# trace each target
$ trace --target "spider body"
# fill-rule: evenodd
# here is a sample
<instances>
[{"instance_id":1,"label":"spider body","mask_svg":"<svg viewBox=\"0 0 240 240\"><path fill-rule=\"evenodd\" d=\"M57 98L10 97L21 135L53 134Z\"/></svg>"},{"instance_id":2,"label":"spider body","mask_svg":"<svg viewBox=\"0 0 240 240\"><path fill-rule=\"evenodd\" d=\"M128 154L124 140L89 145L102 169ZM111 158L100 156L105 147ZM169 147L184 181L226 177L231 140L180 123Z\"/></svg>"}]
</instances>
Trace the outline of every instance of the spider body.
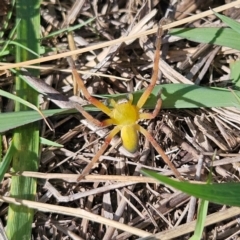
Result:
<instances>
[{"instance_id":1,"label":"spider body","mask_svg":"<svg viewBox=\"0 0 240 240\"><path fill-rule=\"evenodd\" d=\"M123 145L129 152L133 153L137 151L138 147L138 139L139 132L145 136L153 146L158 153L169 167L177 178L182 179L180 174L168 157L156 141L148 131L138 124L138 121L144 119L154 119L160 111L162 102L159 92L158 99L154 111L151 113L140 111L152 92L157 80L160 56L160 48L161 44L162 28L160 23L158 30L156 44L156 48L153 68L153 72L150 83L141 96L138 101L136 105L133 104L133 95L129 95L128 99L126 98L116 101L110 98L110 102L113 108L111 109L95 98L88 92L82 80L78 74L75 68L73 61L69 61L69 63L72 68L72 72L75 79L79 87L82 91L87 100L107 115L109 118L101 122L95 119L85 111L82 114L88 119L96 124L101 127L106 126L115 125L106 138L102 146L93 158L89 164L85 167L80 176L77 180L79 181L86 176L102 154L104 153L111 141L114 136L120 132L121 137Z\"/></svg>"},{"instance_id":2,"label":"spider body","mask_svg":"<svg viewBox=\"0 0 240 240\"><path fill-rule=\"evenodd\" d=\"M110 101L113 108L110 114L110 119L103 121L104 125L108 124L106 123L111 123L119 127L121 134L122 143L125 149L132 153L135 153L138 149L138 134L137 123L140 117L139 111L138 107L132 104L133 99L133 95L129 93L128 99L124 98L125 99L121 99L116 102L112 99Z\"/></svg>"}]
</instances>

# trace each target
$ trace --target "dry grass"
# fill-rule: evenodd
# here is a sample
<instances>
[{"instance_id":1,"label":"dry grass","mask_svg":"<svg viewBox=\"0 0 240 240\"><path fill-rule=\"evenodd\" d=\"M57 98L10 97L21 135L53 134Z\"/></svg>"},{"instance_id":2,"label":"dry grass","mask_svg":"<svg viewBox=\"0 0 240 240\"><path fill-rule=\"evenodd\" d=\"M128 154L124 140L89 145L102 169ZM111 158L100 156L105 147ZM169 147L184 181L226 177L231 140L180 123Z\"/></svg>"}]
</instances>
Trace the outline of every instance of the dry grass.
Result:
<instances>
[{"instance_id":1,"label":"dry grass","mask_svg":"<svg viewBox=\"0 0 240 240\"><path fill-rule=\"evenodd\" d=\"M155 233L157 239L190 239L188 233L195 229L192 221L196 219L197 202L180 192L155 183L152 179L140 176L140 168L145 167L160 171L167 176L171 174L145 138L140 138L139 156L129 156L116 139L86 179L76 184L78 175L102 145L104 136L108 130L97 131L96 127L82 118L80 114L51 118L55 133L42 126L42 136L62 144L64 148L43 147L41 156L39 173L22 173L23 175L37 177L39 182L37 203L28 202L22 203L37 209L33 230L33 239L135 239L139 236L148 236ZM78 69L85 72L82 76L91 94L109 94L133 92L147 86L150 80L154 53L153 44L156 36L147 34L155 32L157 23L167 12L168 2L163 0L159 5L156 1L143 3L142 1L93 1L89 2L77 1L76 6L66 1L61 1L55 4L42 4L42 26L43 36L67 26L68 22L64 18L75 24L96 16L93 23L71 33L43 40L42 45L46 47L55 48L60 52L73 50L78 63ZM239 138L240 126L238 109L228 109L162 110L160 116L152 121L142 123L160 144L178 169L186 179L204 182L207 178L213 152L217 150L217 160L213 165L214 182L239 181ZM230 52L223 48L193 43L171 37L166 34L163 40L162 58L168 64L163 64L158 84L167 83L187 83L223 87L230 85L229 76L229 61L239 56L239 52ZM240 228L237 217L238 209L210 203L206 228L204 234L204 239L237 239ZM204 1L184 0L175 5L175 10L168 17L176 21L182 20L186 26L199 27L207 25L218 25L219 21L213 16L208 14L191 22L185 17L225 4L223 1ZM41 79L61 93L70 98L74 95L74 84L71 74L60 71L68 68L66 60L59 55L50 62L41 64ZM239 19L240 13L239 8L231 8L224 13L235 19ZM48 99L42 99L42 109L56 108ZM10 180L9 176L2 183L2 195L6 194ZM39 62L49 60L51 55L55 56L56 52L48 52ZM1 205L1 216L4 222L7 205ZM84 105L83 96L73 98ZM196 70L195 65L201 65L201 61L205 64ZM104 116L93 113L97 118L102 119ZM128 37L120 40L112 41L120 37ZM75 48L85 49L76 52ZM76 10L77 16L70 10ZM13 86L10 81L8 87ZM59 102L54 103L61 107ZM13 200L5 198L8 202Z\"/></svg>"}]
</instances>

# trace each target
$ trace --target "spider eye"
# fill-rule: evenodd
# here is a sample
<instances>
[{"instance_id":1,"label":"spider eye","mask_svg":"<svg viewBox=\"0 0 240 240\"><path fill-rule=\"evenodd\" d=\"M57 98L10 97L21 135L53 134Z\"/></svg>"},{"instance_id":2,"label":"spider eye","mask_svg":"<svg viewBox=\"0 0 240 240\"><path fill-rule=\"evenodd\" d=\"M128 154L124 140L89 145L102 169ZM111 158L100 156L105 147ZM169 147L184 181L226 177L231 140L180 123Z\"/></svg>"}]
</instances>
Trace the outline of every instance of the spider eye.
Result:
<instances>
[{"instance_id":1,"label":"spider eye","mask_svg":"<svg viewBox=\"0 0 240 240\"><path fill-rule=\"evenodd\" d=\"M121 137L123 145L123 147L127 150L132 153L135 153L138 149L138 133L134 126L135 125L126 125L128 126L124 126L121 130Z\"/></svg>"}]
</instances>

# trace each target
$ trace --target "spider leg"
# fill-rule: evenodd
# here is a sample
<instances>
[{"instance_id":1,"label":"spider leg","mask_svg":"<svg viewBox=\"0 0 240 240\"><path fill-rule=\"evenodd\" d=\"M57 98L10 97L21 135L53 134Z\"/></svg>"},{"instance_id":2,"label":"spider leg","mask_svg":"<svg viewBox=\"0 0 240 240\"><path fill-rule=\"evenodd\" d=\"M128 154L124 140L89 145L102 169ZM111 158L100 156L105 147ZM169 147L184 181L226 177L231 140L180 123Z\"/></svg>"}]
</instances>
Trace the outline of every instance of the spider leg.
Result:
<instances>
[{"instance_id":1,"label":"spider leg","mask_svg":"<svg viewBox=\"0 0 240 240\"><path fill-rule=\"evenodd\" d=\"M119 126L116 126L109 134L106 138L104 142L104 143L100 149L92 159L90 163L86 166L79 177L78 176L77 182L78 182L84 178L90 171L94 165L98 160L100 156L104 153L110 143L112 139L121 129Z\"/></svg>"},{"instance_id":2,"label":"spider leg","mask_svg":"<svg viewBox=\"0 0 240 240\"><path fill-rule=\"evenodd\" d=\"M164 161L169 167L173 172L176 177L180 180L184 180L183 179L181 175L177 169L175 167L168 157L149 132L139 125L137 123L138 131L140 132L148 139L159 154L160 154Z\"/></svg>"},{"instance_id":3,"label":"spider leg","mask_svg":"<svg viewBox=\"0 0 240 240\"><path fill-rule=\"evenodd\" d=\"M156 46L155 54L154 59L153 71L150 84L148 86L143 93L138 101L137 106L140 110L141 109L149 97L154 87L155 87L158 75L159 65L160 55L161 41L162 31L163 33L162 26L161 21L160 21L157 33Z\"/></svg>"},{"instance_id":4,"label":"spider leg","mask_svg":"<svg viewBox=\"0 0 240 240\"><path fill-rule=\"evenodd\" d=\"M99 127L103 127L103 123L96 119L86 111L82 108L84 107L81 107L78 103L74 103L74 107L88 120L94 124Z\"/></svg>"},{"instance_id":5,"label":"spider leg","mask_svg":"<svg viewBox=\"0 0 240 240\"><path fill-rule=\"evenodd\" d=\"M111 119L106 119L101 122L101 123L103 127L105 127L109 126L114 125L114 121Z\"/></svg>"},{"instance_id":6,"label":"spider leg","mask_svg":"<svg viewBox=\"0 0 240 240\"><path fill-rule=\"evenodd\" d=\"M79 89L81 89L86 99L95 106L110 117L111 109L110 109L101 102L92 96L90 94L86 88L83 81L80 77L78 73L74 64L73 60L69 57L68 60L70 66L72 70L72 73L78 85Z\"/></svg>"},{"instance_id":7,"label":"spider leg","mask_svg":"<svg viewBox=\"0 0 240 240\"><path fill-rule=\"evenodd\" d=\"M161 108L162 104L161 94L161 90L160 90L157 97L158 98L157 103L155 107L153 112L151 113L146 113L144 112L139 114L139 118L142 119L154 119L158 114Z\"/></svg>"}]
</instances>

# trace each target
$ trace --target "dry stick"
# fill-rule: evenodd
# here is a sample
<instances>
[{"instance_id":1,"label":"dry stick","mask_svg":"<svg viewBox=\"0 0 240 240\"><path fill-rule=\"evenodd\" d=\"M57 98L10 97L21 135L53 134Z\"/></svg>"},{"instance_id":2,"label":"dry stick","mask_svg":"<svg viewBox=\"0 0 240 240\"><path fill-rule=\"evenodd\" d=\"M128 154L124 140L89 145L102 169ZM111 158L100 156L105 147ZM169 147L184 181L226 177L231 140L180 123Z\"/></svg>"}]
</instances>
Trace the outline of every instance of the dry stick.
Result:
<instances>
[{"instance_id":1,"label":"dry stick","mask_svg":"<svg viewBox=\"0 0 240 240\"><path fill-rule=\"evenodd\" d=\"M21 69L22 74L23 76L23 80L31 86L40 93L48 97L50 101L51 101L61 108L65 108L70 109L74 108L78 110L86 119L90 119L94 124L98 126L102 124L96 119L92 117L92 115L85 111L81 106L81 105L75 102L70 101L65 95L63 95L40 79L32 76L30 74L27 70L23 69Z\"/></svg>"},{"instance_id":2,"label":"dry stick","mask_svg":"<svg viewBox=\"0 0 240 240\"><path fill-rule=\"evenodd\" d=\"M110 46L108 49L105 49L101 52L107 52L107 55L95 66L90 71L90 72L83 75L82 74L82 79L85 80L86 80L89 78L90 74L94 73L100 70L101 72L105 72L106 68L107 70L109 66L112 61L110 61L115 55L118 51L122 45L123 42L119 42L118 44ZM138 22L135 20L139 18L139 15L143 8L144 8L145 4L143 4L143 5L136 15L135 16L132 22L129 26L125 33L124 33L123 37L126 36L133 35L136 31L137 33L140 29L144 29L144 26L146 26L147 22L151 19L156 15L157 11L156 9L153 10ZM129 42L124 42L128 45L131 43ZM136 25L133 24L137 23L136 24Z\"/></svg>"},{"instance_id":3,"label":"dry stick","mask_svg":"<svg viewBox=\"0 0 240 240\"><path fill-rule=\"evenodd\" d=\"M166 124L162 124L160 129L171 139L172 139L178 143L180 147L190 153L195 158L199 158L199 155L200 153L190 145L186 142L180 137L179 136L179 135L172 131L173 130L169 128Z\"/></svg>"},{"instance_id":4,"label":"dry stick","mask_svg":"<svg viewBox=\"0 0 240 240\"><path fill-rule=\"evenodd\" d=\"M98 182L115 181L126 182L131 181L129 182L144 183L159 183L158 181L152 178L148 177L130 176L108 175L87 175L83 181L84 182ZM32 177L42 179L59 179L63 180L67 182L76 182L76 180L79 175L77 174L73 174L51 173L45 173L26 171L22 171L24 172L16 173L6 173L3 177L19 176ZM209 167L212 166L212 167L225 165L227 164L231 164L238 163L240 154L236 154L238 155L234 157L227 157L220 160L216 160L213 162L209 162L209 164L205 164ZM183 149L187 151L188 151L188 148ZM204 182L197 182L198 183L200 184ZM199 155L197 155L196 158L198 157L199 159ZM208 153L212 155L214 153ZM196 181L192 181L194 182L196 183Z\"/></svg>"},{"instance_id":5,"label":"dry stick","mask_svg":"<svg viewBox=\"0 0 240 240\"><path fill-rule=\"evenodd\" d=\"M13 205L23 206L40 211L45 212L49 212L71 216L79 218L83 218L88 219L91 221L95 221L95 222L116 228L117 228L123 231L129 232L135 235L142 237L146 237L151 235L151 234L145 231L126 225L122 223L111 220L98 215L94 214L83 209L77 208L73 208L60 206L58 205L48 204L32 201L26 200L10 197L0 196L0 202L5 202L15 204Z\"/></svg>"},{"instance_id":6,"label":"dry stick","mask_svg":"<svg viewBox=\"0 0 240 240\"><path fill-rule=\"evenodd\" d=\"M185 150L192 155L195 159L199 159L200 153L201 152L199 152L189 144L181 138L180 139L179 135L172 131L167 125L163 124L161 126L161 131L163 131L170 139L174 139L175 142L179 144L180 147L184 150ZM206 156L205 157L205 162L210 163L212 167L212 162L210 158Z\"/></svg>"},{"instance_id":7,"label":"dry stick","mask_svg":"<svg viewBox=\"0 0 240 240\"><path fill-rule=\"evenodd\" d=\"M157 239L165 240L170 239L176 239L174 238L181 239L179 237L186 234L194 231L196 227L196 221L198 220L195 220L189 223L183 224L172 229L163 231L155 234L156 235L152 235ZM207 226L213 225L214 223L218 223L222 221L226 220L232 217L236 216L240 214L240 208L238 207L232 207L225 210L215 213L211 214L207 216L205 221L204 224L205 228Z\"/></svg>"},{"instance_id":8,"label":"dry stick","mask_svg":"<svg viewBox=\"0 0 240 240\"><path fill-rule=\"evenodd\" d=\"M110 181L125 182L146 183L158 183L160 182L150 177L136 176L130 176L110 175L89 175L85 177L85 178L82 182L88 183L91 182L105 182ZM76 182L76 180L79 175L77 174L72 174L52 173L42 173L38 172L22 171L24 172L16 173L6 173L3 177L21 176L37 178L47 180L55 179L59 179L70 183L71 182ZM239 161L239 158L236 158L236 162Z\"/></svg>"},{"instance_id":9,"label":"dry stick","mask_svg":"<svg viewBox=\"0 0 240 240\"><path fill-rule=\"evenodd\" d=\"M182 193L176 192L175 194L174 192L170 198L171 199L165 199L160 201L157 207L156 207L158 212L160 212L163 216L168 214L169 212L178 207L184 204L188 201L189 197L188 195ZM144 222L139 216L131 220L132 224L130 225L133 226L139 229L148 229L148 226L151 225L151 221L148 217L146 213L143 213L145 216ZM132 234L125 232L120 234L116 237L116 240L125 239L131 238ZM155 220L158 221L160 218L161 217L155 216ZM150 238L149 240L152 239L156 239L154 238Z\"/></svg>"},{"instance_id":10,"label":"dry stick","mask_svg":"<svg viewBox=\"0 0 240 240\"><path fill-rule=\"evenodd\" d=\"M39 63L49 61L56 59L63 58L73 55L91 51L94 50L119 43L120 42L126 42L124 41L135 39L140 37L144 35L148 35L152 34L156 32L158 28L153 28L153 29L140 33L125 37L122 37L118 39L106 42L107 43L97 44L93 46L80 49L59 54L54 55L32 60L19 63L11 64L0 67L0 70L5 70L7 69L21 67ZM182 20L177 21L163 26L163 30L166 30L187 23L206 17L213 14L213 11L218 12L224 11L225 10L236 6L240 4L240 0L238 0L210 10L209 10L193 16L188 17Z\"/></svg>"},{"instance_id":11,"label":"dry stick","mask_svg":"<svg viewBox=\"0 0 240 240\"><path fill-rule=\"evenodd\" d=\"M89 229L89 221L91 225L91 223L92 222L87 219L82 219L81 225L79 226L81 230L80 233L80 234L86 238L86 235ZM85 205L85 209L89 211L91 211L91 210L94 205L96 194L94 196L93 194L88 196ZM98 189L102 183L103 182L95 182L93 185L93 189ZM101 168L99 174L103 175L106 171L105 168ZM103 181L105 182L105 184L110 182L107 181ZM111 191L108 191L108 195L110 192ZM90 176L92 175L89 175L86 177ZM104 203L104 200L103 201Z\"/></svg>"},{"instance_id":12,"label":"dry stick","mask_svg":"<svg viewBox=\"0 0 240 240\"><path fill-rule=\"evenodd\" d=\"M193 219L195 212L197 200L197 198L192 196L190 199L188 213L187 217L187 221L185 222L191 222ZM198 159L196 175L195 176L195 180L200 181L201 174L201 170L203 165L203 155L200 155L199 159Z\"/></svg>"}]
</instances>

